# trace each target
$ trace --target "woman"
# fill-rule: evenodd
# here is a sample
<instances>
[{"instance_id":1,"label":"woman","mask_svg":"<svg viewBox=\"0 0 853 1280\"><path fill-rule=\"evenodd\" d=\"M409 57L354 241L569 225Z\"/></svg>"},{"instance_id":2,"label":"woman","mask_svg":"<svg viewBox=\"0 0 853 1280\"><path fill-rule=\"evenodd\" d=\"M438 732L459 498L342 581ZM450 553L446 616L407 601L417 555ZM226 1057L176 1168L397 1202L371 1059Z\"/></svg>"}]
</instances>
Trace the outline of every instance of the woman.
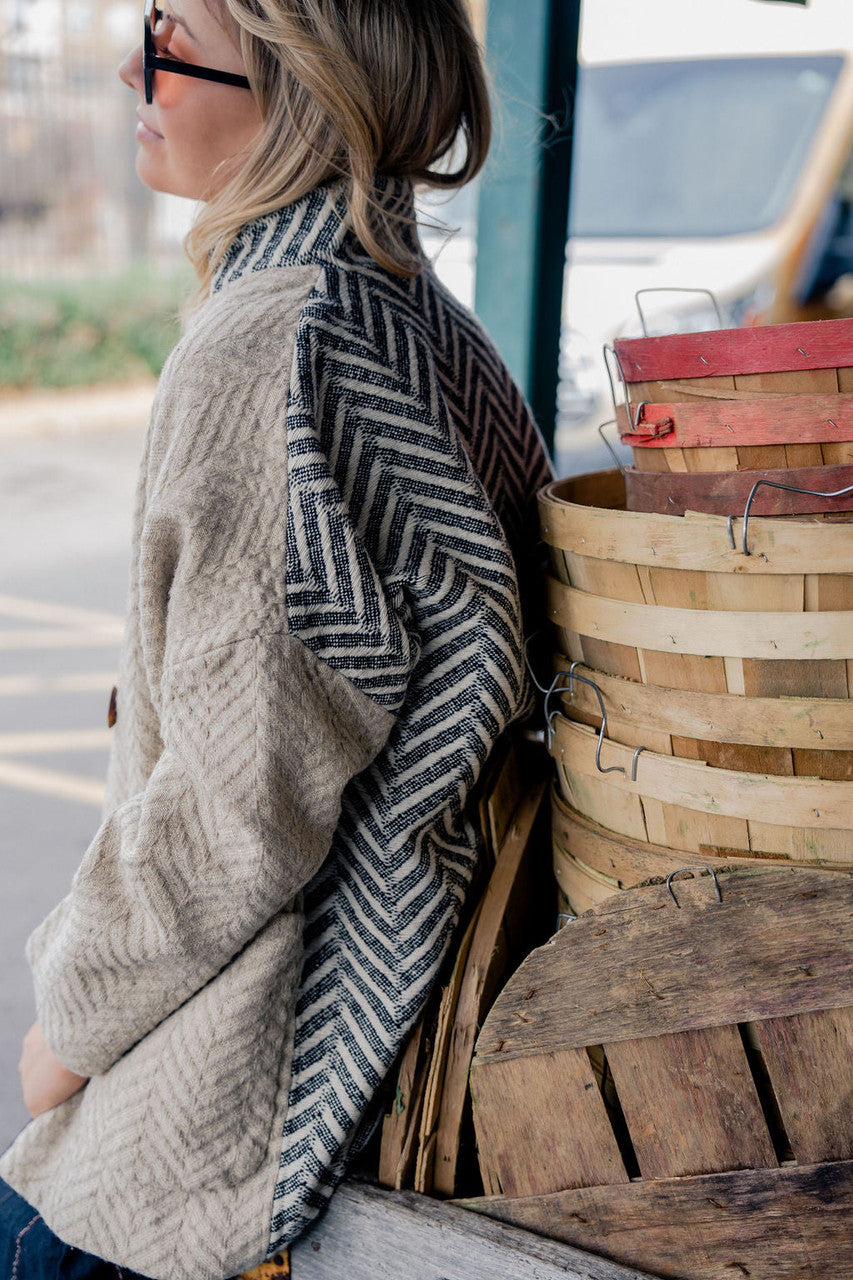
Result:
<instances>
[{"instance_id":1,"label":"woman","mask_svg":"<svg viewBox=\"0 0 853 1280\"><path fill-rule=\"evenodd\" d=\"M249 1268L297 1237L322 1207L375 1123L375 1095L424 1003L449 945L478 857L471 790L496 738L526 707L518 584L536 490L551 474L540 439L518 392L479 324L444 291L421 256L412 209L412 182L459 186L483 165L489 136L487 92L462 0L228 0L174 0L168 13L147 7L143 43L120 68L138 98L138 174L149 186L205 202L188 244L204 298L163 370L146 439L137 495L130 594L104 818L65 899L27 941L39 1020L27 1038L20 1071L33 1119L2 1158L8 1252L17 1280L41 1273L32 1257L69 1247L75 1275L95 1275L100 1259L160 1280L218 1280ZM455 173L435 170L457 141L463 154Z\"/></svg>"}]
</instances>

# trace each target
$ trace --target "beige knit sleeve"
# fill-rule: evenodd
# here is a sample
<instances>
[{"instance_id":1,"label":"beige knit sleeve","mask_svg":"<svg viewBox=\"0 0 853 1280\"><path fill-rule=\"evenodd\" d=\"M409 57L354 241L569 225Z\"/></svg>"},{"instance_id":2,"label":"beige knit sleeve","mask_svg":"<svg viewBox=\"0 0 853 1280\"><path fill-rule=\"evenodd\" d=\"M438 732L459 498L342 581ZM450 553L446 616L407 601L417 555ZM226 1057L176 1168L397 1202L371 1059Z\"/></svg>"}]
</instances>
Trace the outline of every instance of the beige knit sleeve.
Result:
<instances>
[{"instance_id":1,"label":"beige knit sleeve","mask_svg":"<svg viewBox=\"0 0 853 1280\"><path fill-rule=\"evenodd\" d=\"M377 754L395 720L289 634L255 634L165 666L161 682L163 751L142 791L117 807L105 820L84 857L69 894L29 938L26 952L34 974L38 1016L48 1045L65 1066L88 1077L102 1072L221 970L276 913L287 907L324 861L338 820L343 789Z\"/></svg>"}]
</instances>

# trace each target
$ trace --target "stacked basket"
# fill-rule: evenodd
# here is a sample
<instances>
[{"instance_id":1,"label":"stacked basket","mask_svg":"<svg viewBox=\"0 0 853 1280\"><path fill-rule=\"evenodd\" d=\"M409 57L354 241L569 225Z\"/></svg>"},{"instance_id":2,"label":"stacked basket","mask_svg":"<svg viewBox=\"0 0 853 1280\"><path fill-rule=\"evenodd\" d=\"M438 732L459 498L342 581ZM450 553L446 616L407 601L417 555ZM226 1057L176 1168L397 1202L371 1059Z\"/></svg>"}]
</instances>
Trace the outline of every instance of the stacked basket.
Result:
<instances>
[{"instance_id":1,"label":"stacked basket","mask_svg":"<svg viewBox=\"0 0 853 1280\"><path fill-rule=\"evenodd\" d=\"M681 516L625 510L625 479L616 471L553 483L539 496L542 531L550 552L549 611L559 639L556 665L559 706L550 701L549 739L556 766L554 860L565 909L577 914L616 891L694 864L713 866L759 861L853 871L853 630L853 526L806 518L750 518L744 551L744 519L694 512Z\"/></svg>"},{"instance_id":2,"label":"stacked basket","mask_svg":"<svg viewBox=\"0 0 853 1280\"><path fill-rule=\"evenodd\" d=\"M853 507L853 320L847 319L617 341L614 352L627 403L618 409L623 442L632 446L635 466L626 472L627 506L632 510L682 514L686 509L727 514L743 510L756 482L762 483L751 508L758 515L850 513Z\"/></svg>"}]
</instances>

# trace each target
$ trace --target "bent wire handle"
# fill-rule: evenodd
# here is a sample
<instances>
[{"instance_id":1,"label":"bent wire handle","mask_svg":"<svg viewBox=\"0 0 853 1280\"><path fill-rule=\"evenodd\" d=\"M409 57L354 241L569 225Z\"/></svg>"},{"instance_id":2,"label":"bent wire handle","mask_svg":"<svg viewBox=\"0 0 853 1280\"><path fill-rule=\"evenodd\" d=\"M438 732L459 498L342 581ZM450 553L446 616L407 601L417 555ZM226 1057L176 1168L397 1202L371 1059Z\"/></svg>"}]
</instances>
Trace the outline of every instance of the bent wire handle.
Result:
<instances>
[{"instance_id":1,"label":"bent wire handle","mask_svg":"<svg viewBox=\"0 0 853 1280\"><path fill-rule=\"evenodd\" d=\"M626 472L625 467L610 442L604 434L604 428L612 424L619 426L616 419L611 419L599 424L597 430L599 435L609 452L621 474L625 476Z\"/></svg>"},{"instance_id":2,"label":"bent wire handle","mask_svg":"<svg viewBox=\"0 0 853 1280\"><path fill-rule=\"evenodd\" d=\"M667 876L666 883L666 888L676 906L680 909L680 905L677 900L671 884L674 877L684 871L705 871L709 872L715 887L717 899L719 903L723 902L720 886L717 877L715 869L702 864L695 864L676 869Z\"/></svg>"},{"instance_id":3,"label":"bent wire handle","mask_svg":"<svg viewBox=\"0 0 853 1280\"><path fill-rule=\"evenodd\" d=\"M838 490L829 492L808 489L767 480L759 480L753 485L748 497L744 513L743 521L742 550L745 556L751 555L748 546L748 524L751 506L758 488L763 485L790 492L813 496L819 496L828 498L837 497L853 492L853 484ZM729 517L728 530L731 544L734 548L732 524L733 517Z\"/></svg>"},{"instance_id":4,"label":"bent wire handle","mask_svg":"<svg viewBox=\"0 0 853 1280\"><path fill-rule=\"evenodd\" d=\"M624 395L624 407L626 422L629 426L629 430L636 431L639 424L639 409L636 416L636 420L632 422L630 408L630 396L628 384L618 354L612 344L604 344L602 351L611 392L611 398L616 416L614 420L618 424L618 413L619 405L616 398L616 390L609 359L608 352L615 359Z\"/></svg>"},{"instance_id":5,"label":"bent wire handle","mask_svg":"<svg viewBox=\"0 0 853 1280\"><path fill-rule=\"evenodd\" d=\"M701 287L678 287L657 286L644 288L636 291L634 297L644 336L648 337L646 319L639 300L641 295L649 293L674 292L684 293L703 294L710 298L718 321L718 328L722 329L724 325L722 314L718 301L714 293L709 289Z\"/></svg>"},{"instance_id":6,"label":"bent wire handle","mask_svg":"<svg viewBox=\"0 0 853 1280\"><path fill-rule=\"evenodd\" d=\"M558 673L546 700L546 722L548 730L548 745L550 749L553 735L553 720L562 713L557 708L549 714L547 709L548 701L554 692L563 691L572 694L575 680L585 684L592 688L596 695L599 704L602 720L598 736L595 759L596 769L602 773L619 772L624 775L626 771L622 766L603 767L600 762L601 751L606 732L607 719L603 696L598 686L592 680L580 675L576 674L576 667L583 664L577 659L571 665L568 671L563 671ZM557 688L557 681L563 676L568 676L569 683L567 687Z\"/></svg>"}]
</instances>

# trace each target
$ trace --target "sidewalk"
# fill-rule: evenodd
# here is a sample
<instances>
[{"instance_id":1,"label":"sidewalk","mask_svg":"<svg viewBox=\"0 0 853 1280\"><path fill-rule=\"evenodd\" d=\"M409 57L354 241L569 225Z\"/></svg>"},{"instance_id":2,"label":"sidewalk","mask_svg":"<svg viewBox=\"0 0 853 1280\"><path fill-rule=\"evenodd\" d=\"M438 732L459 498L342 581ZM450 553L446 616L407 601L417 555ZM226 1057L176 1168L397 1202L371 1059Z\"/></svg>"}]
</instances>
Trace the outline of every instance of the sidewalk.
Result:
<instances>
[{"instance_id":1,"label":"sidewalk","mask_svg":"<svg viewBox=\"0 0 853 1280\"><path fill-rule=\"evenodd\" d=\"M137 430L144 426L149 414L156 384L154 379L148 382L114 386L101 386L0 394L0 439L25 436L75 435L85 432Z\"/></svg>"}]
</instances>

